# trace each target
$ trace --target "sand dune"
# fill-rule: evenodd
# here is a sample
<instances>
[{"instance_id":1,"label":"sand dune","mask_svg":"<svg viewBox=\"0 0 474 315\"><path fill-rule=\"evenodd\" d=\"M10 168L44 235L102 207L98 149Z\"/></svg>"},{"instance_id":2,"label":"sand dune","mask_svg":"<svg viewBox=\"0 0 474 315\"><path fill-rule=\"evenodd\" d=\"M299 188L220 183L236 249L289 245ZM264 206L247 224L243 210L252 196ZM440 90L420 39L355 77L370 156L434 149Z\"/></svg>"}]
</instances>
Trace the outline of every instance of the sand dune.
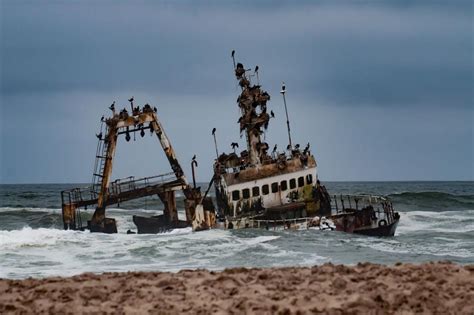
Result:
<instances>
[{"instance_id":1,"label":"sand dune","mask_svg":"<svg viewBox=\"0 0 474 315\"><path fill-rule=\"evenodd\" d=\"M408 314L420 312L430 314L474 314L474 265L464 266L448 263L432 263L419 265L399 264L390 267L365 263L351 267L327 264L310 268L228 269L220 272L201 270L184 270L177 273L154 272L107 273L99 275L89 273L67 278L55 278L16 280L0 280L0 313L81 313L180 314L184 313L203 314L304 314L308 313L353 314Z\"/></svg>"}]
</instances>

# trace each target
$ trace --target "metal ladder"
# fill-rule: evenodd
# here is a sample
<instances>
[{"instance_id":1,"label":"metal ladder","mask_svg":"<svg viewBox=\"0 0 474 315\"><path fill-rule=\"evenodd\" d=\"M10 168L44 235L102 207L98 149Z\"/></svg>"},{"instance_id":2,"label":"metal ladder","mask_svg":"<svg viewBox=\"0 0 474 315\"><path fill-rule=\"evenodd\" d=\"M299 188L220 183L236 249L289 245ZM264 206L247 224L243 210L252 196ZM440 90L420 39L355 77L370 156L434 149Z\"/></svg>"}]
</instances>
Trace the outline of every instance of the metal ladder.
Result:
<instances>
[{"instance_id":1,"label":"metal ladder","mask_svg":"<svg viewBox=\"0 0 474 315\"><path fill-rule=\"evenodd\" d=\"M96 157L94 165L92 183L92 189L95 194L98 194L100 191L104 174L104 170L106 161L109 157L107 155L108 145L108 141L106 137L108 133L108 128L106 125L105 132L105 136L98 140L96 152Z\"/></svg>"}]
</instances>

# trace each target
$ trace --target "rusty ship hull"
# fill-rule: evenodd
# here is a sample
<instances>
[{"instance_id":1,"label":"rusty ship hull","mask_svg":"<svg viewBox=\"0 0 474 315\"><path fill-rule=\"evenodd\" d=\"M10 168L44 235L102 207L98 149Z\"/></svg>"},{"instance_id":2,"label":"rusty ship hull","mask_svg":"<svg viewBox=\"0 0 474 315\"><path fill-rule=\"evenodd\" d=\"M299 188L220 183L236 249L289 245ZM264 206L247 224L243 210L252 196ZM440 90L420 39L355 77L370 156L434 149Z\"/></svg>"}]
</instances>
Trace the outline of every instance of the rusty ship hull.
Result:
<instances>
[{"instance_id":1,"label":"rusty ship hull","mask_svg":"<svg viewBox=\"0 0 474 315\"><path fill-rule=\"evenodd\" d=\"M370 236L394 236L398 224L400 219L400 214L393 209L393 205L386 197L376 196L350 196L341 197L334 196L334 200L337 204L338 199L343 209L336 208L333 215L329 217L333 222L337 231L352 233ZM349 207L345 208L344 201L349 202ZM356 207L352 207L355 203Z\"/></svg>"}]
</instances>

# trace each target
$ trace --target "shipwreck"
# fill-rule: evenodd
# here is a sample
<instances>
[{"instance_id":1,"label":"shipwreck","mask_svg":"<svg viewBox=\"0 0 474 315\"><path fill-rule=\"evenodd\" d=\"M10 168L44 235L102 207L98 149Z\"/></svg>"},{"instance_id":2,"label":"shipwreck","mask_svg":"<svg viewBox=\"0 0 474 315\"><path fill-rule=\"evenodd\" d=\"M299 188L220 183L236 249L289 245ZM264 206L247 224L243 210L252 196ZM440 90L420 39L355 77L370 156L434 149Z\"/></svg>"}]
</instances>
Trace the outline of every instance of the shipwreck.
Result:
<instances>
[{"instance_id":1,"label":"shipwreck","mask_svg":"<svg viewBox=\"0 0 474 315\"><path fill-rule=\"evenodd\" d=\"M276 115L269 108L270 95L262 89L259 80L258 65L253 71L245 68L243 64L235 62L235 52L232 52L235 76L241 89L237 104L241 114L238 120L241 136L245 135L246 148L237 154L238 143L233 143L234 152L218 154L216 145L217 158L214 164L214 183L216 194L217 214L224 227L229 229L250 228L259 228L274 229L280 227L288 229L295 229L315 227L321 229L333 229L346 232L377 236L393 236L400 216L387 198L376 196L331 196L318 179L316 158L311 153L309 142L304 149L292 142L289 116L286 101L286 87L283 82L280 93L283 99L288 137L288 146L280 151L276 144L270 152L270 145L263 140L271 120ZM251 80L256 79L256 83Z\"/></svg>"},{"instance_id":2,"label":"shipwreck","mask_svg":"<svg viewBox=\"0 0 474 315\"><path fill-rule=\"evenodd\" d=\"M216 152L211 181L204 195L195 182L194 167L198 163L192 158L193 186L189 184L170 142L158 117L157 109L148 104L135 107L133 97L129 101L131 110L115 111L115 102L110 107L113 115L106 119L102 118L96 153L92 184L86 187L61 191L63 221L65 229L79 230L88 229L92 232L117 233L115 219L106 217L106 206L148 196L157 195L163 203L163 214L151 217L133 216L138 233L159 233L171 229L191 226L196 231L212 228L239 229L243 228L288 229L315 228L326 230L330 229L373 236L393 236L400 218L389 199L380 196L330 195L318 178L316 157L312 154L309 142L304 148L292 142L290 122L286 100L286 87L283 82L280 93L282 97L285 111L288 136L288 145L280 151L276 144L271 151L266 139L266 133L275 114L269 107L270 95L259 85L259 67L247 70L242 63L236 63L234 50L232 56L235 77L241 90L237 100L240 116L237 122L241 136L245 137L246 147L238 153L238 142L231 143L232 152L219 154L216 138L216 128L212 130ZM171 173L137 179L131 177L111 181L112 168L118 137L123 135L128 142L132 133L138 133L143 137L146 131L155 134L172 169ZM175 194L177 190L184 193L185 220L179 220ZM94 206L95 210L90 220L83 224L80 212ZM213 186L215 190L215 204L208 194Z\"/></svg>"},{"instance_id":3,"label":"shipwreck","mask_svg":"<svg viewBox=\"0 0 474 315\"><path fill-rule=\"evenodd\" d=\"M210 198L202 195L200 189L190 185L177 158L170 142L158 117L157 110L146 103L142 108L134 106L133 97L129 100L132 111L128 112L125 108L119 112L115 112L115 101L110 107L113 115L109 118L101 120L101 132L97 135L98 139L92 185L87 187L70 189L61 192L63 222L65 229L79 230L88 229L92 232L117 233L117 229L115 219L106 217L106 207L115 204L152 195L158 195L164 206L162 215L149 218L134 216L133 220L137 226L139 233L156 233L175 228L191 226L196 230L206 229L215 224L215 213ZM144 178L136 179L132 177L111 181L111 177L118 136L123 136L129 141L132 133L139 133L143 138L146 130L155 133L173 172ZM185 206L186 220L179 220L175 195L175 191L182 191L185 197ZM96 209L91 219L84 226L80 212L92 206ZM102 132L102 125L106 126Z\"/></svg>"}]
</instances>

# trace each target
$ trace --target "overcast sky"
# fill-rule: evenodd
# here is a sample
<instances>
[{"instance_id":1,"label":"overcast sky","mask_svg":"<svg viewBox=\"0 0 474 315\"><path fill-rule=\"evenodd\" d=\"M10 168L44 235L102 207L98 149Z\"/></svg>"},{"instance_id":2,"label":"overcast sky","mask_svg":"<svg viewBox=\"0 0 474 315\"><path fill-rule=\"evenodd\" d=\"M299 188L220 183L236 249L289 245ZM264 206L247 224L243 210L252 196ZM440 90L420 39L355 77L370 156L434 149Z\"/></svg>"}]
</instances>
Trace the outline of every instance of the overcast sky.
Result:
<instances>
[{"instance_id":1,"label":"overcast sky","mask_svg":"<svg viewBox=\"0 0 474 315\"><path fill-rule=\"evenodd\" d=\"M261 85L272 95L269 107L276 115L265 138L272 148L275 143L282 149L287 141L283 102L278 92L282 81L286 82L293 141L302 145L310 142L318 163L319 178L323 180L474 180L473 29L472 1L310 1L206 1L4 1L0 2L1 33L0 183L52 183L87 182L91 181L100 116L110 114L107 108L114 100L121 107L129 106L127 99L133 95L138 105L149 103L158 108L158 114L188 176L191 157L196 154L198 158L198 181L207 182L211 176L215 151L210 129L216 126L219 150L231 151L230 142L238 141L243 149L245 138L239 138L237 98L239 91L232 69L231 50L236 49L236 59L250 69L259 64ZM113 177L153 175L170 171L157 139L148 135L128 143L120 139Z\"/></svg>"}]
</instances>

